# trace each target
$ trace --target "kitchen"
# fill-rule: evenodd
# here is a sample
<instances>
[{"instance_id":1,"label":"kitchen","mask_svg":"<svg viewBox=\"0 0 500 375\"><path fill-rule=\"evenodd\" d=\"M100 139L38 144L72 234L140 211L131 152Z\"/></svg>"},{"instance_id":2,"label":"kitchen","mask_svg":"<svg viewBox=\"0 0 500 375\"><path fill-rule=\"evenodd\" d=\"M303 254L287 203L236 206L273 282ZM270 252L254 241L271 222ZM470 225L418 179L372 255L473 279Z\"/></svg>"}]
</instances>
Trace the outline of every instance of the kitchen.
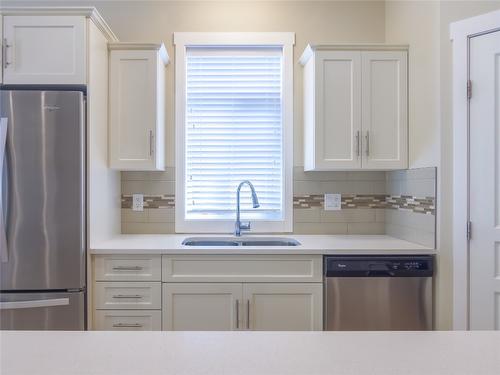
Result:
<instances>
[{"instance_id":1,"label":"kitchen","mask_svg":"<svg viewBox=\"0 0 500 375\"><path fill-rule=\"evenodd\" d=\"M463 347L448 373L498 373L498 334L491 332L476 336L474 330L498 330L499 315L497 270L498 246L486 220L497 214L495 173L484 174L472 165L494 165L495 146L486 141L495 138L494 107L481 94L481 78L487 90L495 90L486 55L496 42L477 38L478 66L470 98L462 105L456 82L467 81L467 53L463 59L467 36L498 28L500 2L268 1L46 2L6 1L2 2L2 126L5 148L2 175L3 226L0 312L2 373L31 372L15 361L28 341L47 350L42 356L49 359L59 346L94 345L94 339L107 341L101 352L127 357L118 347L141 348L141 340L171 340L172 356L192 355L210 342L215 356L234 350L234 359L242 355L244 345L256 347L275 340L284 349L274 365L291 355L302 340L327 340L332 348L345 341L355 346L395 334L404 342L428 335L428 355L438 355L440 337ZM247 373L305 373L306 362L322 362L321 355L291 367L247 367ZM464 353L479 345L492 348L489 369ZM464 108L470 108L471 119L488 125L481 137L467 136ZM234 371L236 364L219 359L212 372ZM105 371L101 361L88 359L88 372ZM113 331L165 331L119 333L127 342L114 345ZM409 358L412 341L391 354ZM175 352L185 339L192 343L192 353ZM36 363L39 372L54 370L55 362ZM17 126L33 126L30 132L15 132ZM483 161L475 149L489 150ZM468 336L446 330L472 330ZM326 372L328 367L311 369L310 373ZM148 372L162 371L157 362ZM489 250L474 256L475 247ZM65 366L65 374L77 371Z\"/></svg>"}]
</instances>

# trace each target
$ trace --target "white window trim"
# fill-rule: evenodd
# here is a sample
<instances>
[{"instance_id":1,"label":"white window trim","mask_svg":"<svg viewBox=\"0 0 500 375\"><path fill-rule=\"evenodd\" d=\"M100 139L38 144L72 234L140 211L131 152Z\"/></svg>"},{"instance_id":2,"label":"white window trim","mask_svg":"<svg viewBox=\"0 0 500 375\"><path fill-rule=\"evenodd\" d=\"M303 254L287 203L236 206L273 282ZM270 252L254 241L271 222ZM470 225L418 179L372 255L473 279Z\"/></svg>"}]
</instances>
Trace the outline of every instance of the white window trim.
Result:
<instances>
[{"instance_id":1,"label":"white window trim","mask_svg":"<svg viewBox=\"0 0 500 375\"><path fill-rule=\"evenodd\" d=\"M284 196L283 207L284 219L279 221L252 221L252 233L292 232L293 228L293 46L295 42L295 34L291 32L247 33L198 33L183 32L174 34L175 56L175 106L176 162L175 229L177 233L232 233L234 229L234 220L219 220L215 221L199 220L185 220L185 120L186 97L186 48L190 46L259 46L263 45L272 46L279 46L283 48L283 120L283 180ZM244 212L241 220L246 221Z\"/></svg>"}]
</instances>

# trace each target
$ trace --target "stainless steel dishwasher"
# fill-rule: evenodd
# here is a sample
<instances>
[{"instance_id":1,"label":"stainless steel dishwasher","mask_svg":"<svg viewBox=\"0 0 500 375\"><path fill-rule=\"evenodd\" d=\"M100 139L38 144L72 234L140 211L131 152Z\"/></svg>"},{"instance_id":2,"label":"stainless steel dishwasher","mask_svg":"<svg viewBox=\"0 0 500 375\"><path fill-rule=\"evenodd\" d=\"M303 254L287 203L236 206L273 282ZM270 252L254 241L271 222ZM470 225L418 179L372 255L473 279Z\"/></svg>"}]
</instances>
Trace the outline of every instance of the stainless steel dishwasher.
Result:
<instances>
[{"instance_id":1,"label":"stainless steel dishwasher","mask_svg":"<svg viewBox=\"0 0 500 375\"><path fill-rule=\"evenodd\" d=\"M433 326L433 280L434 260L433 256L324 256L325 294L324 328L328 331L337 330L341 331L402 330L431 330Z\"/></svg>"}]
</instances>

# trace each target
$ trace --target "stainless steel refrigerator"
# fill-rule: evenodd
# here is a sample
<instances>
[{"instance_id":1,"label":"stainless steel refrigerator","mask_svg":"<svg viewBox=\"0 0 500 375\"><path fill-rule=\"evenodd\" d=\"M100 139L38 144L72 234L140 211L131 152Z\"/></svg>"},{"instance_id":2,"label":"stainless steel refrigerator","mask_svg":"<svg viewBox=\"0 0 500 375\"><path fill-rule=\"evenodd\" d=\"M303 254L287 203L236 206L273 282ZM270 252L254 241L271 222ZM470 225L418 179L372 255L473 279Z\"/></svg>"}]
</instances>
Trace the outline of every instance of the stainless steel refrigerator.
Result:
<instances>
[{"instance_id":1,"label":"stainless steel refrigerator","mask_svg":"<svg viewBox=\"0 0 500 375\"><path fill-rule=\"evenodd\" d=\"M84 93L79 91L23 90L19 89L11 90L1 89L0 94L0 163L1 167L0 222L0 329L39 330L85 330L85 259L86 237L85 192L85 100Z\"/></svg>"}]
</instances>

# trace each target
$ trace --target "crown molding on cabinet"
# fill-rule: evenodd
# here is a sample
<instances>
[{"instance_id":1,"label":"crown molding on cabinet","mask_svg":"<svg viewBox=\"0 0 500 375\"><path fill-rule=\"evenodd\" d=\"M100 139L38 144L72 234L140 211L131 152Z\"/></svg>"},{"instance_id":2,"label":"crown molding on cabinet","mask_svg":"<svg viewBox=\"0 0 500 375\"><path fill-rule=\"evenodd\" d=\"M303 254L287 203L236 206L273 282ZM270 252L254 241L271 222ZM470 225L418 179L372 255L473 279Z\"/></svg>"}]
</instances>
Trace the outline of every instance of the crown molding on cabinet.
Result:
<instances>
[{"instance_id":1,"label":"crown molding on cabinet","mask_svg":"<svg viewBox=\"0 0 500 375\"><path fill-rule=\"evenodd\" d=\"M353 51L351 50L360 51L385 51L408 50L410 46L405 44L397 45L393 45L376 43L372 44L357 44L308 44L299 60L300 65L305 65L309 59L315 51Z\"/></svg>"},{"instance_id":2,"label":"crown molding on cabinet","mask_svg":"<svg viewBox=\"0 0 500 375\"><path fill-rule=\"evenodd\" d=\"M100 30L109 42L118 42L119 40L106 22L102 17L95 7L0 7L0 14L5 16L12 15L53 15L80 16L84 16L91 19L99 30Z\"/></svg>"},{"instance_id":3,"label":"crown molding on cabinet","mask_svg":"<svg viewBox=\"0 0 500 375\"><path fill-rule=\"evenodd\" d=\"M165 47L163 43L146 43L124 42L118 42L116 43L108 43L108 49L111 50L157 50L165 66L169 63L169 57Z\"/></svg>"}]
</instances>

